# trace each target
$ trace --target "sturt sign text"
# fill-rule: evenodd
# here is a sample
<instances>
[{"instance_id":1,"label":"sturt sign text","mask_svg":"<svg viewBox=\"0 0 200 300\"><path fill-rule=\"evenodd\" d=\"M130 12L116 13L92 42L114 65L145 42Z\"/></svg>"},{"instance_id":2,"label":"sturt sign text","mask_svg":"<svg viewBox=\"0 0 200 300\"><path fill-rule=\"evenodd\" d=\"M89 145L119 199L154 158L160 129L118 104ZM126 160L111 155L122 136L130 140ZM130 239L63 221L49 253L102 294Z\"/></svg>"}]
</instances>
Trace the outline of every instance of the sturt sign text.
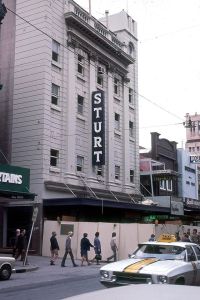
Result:
<instances>
[{"instance_id":1,"label":"sturt sign text","mask_svg":"<svg viewBox=\"0 0 200 300\"><path fill-rule=\"evenodd\" d=\"M105 163L105 134L104 113L104 92L102 91L96 91L92 93L92 164L95 165L104 165Z\"/></svg>"}]
</instances>

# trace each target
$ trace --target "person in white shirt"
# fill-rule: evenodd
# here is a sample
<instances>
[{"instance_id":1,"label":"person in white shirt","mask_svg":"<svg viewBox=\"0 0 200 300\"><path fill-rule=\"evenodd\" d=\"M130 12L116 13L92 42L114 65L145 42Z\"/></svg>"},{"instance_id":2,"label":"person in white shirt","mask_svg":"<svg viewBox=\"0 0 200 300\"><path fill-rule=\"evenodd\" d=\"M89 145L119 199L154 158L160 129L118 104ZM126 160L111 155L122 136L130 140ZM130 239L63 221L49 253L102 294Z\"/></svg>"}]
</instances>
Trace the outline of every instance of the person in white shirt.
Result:
<instances>
[{"instance_id":1,"label":"person in white shirt","mask_svg":"<svg viewBox=\"0 0 200 300\"><path fill-rule=\"evenodd\" d=\"M111 249L113 252L113 254L109 257L107 258L107 262L108 262L112 259L114 259L115 262L117 259L117 250L118 250L116 242L116 232L114 232L113 231L112 236L110 243Z\"/></svg>"}]
</instances>

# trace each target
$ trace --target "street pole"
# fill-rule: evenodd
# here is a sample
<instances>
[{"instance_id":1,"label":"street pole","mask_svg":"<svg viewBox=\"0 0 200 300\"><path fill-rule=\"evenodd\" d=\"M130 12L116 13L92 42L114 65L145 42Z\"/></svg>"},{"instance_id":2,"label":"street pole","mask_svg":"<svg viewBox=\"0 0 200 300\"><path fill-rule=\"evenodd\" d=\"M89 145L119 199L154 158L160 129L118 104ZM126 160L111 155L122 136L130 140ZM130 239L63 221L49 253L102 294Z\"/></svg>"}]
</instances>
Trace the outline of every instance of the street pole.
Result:
<instances>
[{"instance_id":1,"label":"street pole","mask_svg":"<svg viewBox=\"0 0 200 300\"><path fill-rule=\"evenodd\" d=\"M24 260L23 265L24 266L26 265L27 257L30 245L31 240L34 227L35 222L37 218L38 212L38 207L35 207L33 211L32 220L32 225L30 235L29 234L29 239L26 251Z\"/></svg>"}]
</instances>

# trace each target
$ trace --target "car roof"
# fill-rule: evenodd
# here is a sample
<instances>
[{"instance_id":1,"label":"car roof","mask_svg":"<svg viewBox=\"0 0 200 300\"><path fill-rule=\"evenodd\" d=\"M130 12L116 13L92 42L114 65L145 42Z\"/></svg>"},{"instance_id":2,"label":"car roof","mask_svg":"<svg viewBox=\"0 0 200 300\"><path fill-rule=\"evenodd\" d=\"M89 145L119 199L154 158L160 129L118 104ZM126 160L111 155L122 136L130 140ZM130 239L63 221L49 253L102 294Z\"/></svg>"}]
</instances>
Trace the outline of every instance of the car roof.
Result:
<instances>
[{"instance_id":1,"label":"car roof","mask_svg":"<svg viewBox=\"0 0 200 300\"><path fill-rule=\"evenodd\" d=\"M139 245L147 245L145 244L154 245L171 245L175 246L184 247L194 245L198 246L197 244L189 242L181 242L183 241L179 242L160 242L154 241L156 242L147 242L139 243Z\"/></svg>"},{"instance_id":2,"label":"car roof","mask_svg":"<svg viewBox=\"0 0 200 300\"><path fill-rule=\"evenodd\" d=\"M152 300L160 300L162 297L162 300L175 300L179 299L183 300L187 300L191 298L196 299L199 294L199 287L191 286L169 285L155 284L151 285L145 284L136 285L132 284L127 286L120 287L116 287L109 289L105 289L97 291L71 297L64 299L67 300L98 300L102 299L107 300L119 300L123 299L130 300L134 299L147 300L145 299Z\"/></svg>"}]
</instances>

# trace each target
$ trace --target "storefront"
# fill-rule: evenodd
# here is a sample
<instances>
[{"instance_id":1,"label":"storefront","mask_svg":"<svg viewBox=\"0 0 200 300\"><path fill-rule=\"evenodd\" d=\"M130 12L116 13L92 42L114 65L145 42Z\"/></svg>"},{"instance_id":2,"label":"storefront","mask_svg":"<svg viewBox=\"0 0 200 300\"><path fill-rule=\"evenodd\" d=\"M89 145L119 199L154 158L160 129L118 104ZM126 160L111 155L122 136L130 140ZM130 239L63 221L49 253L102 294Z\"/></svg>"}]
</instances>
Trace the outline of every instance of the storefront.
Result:
<instances>
[{"instance_id":1,"label":"storefront","mask_svg":"<svg viewBox=\"0 0 200 300\"><path fill-rule=\"evenodd\" d=\"M30 169L15 166L7 165L0 165L0 247L3 248L12 246L12 239L15 234L16 228L22 228L26 229L28 236L31 226L32 214L33 210L34 200L36 195L34 193L30 193L29 189L30 183Z\"/></svg>"}]
</instances>

